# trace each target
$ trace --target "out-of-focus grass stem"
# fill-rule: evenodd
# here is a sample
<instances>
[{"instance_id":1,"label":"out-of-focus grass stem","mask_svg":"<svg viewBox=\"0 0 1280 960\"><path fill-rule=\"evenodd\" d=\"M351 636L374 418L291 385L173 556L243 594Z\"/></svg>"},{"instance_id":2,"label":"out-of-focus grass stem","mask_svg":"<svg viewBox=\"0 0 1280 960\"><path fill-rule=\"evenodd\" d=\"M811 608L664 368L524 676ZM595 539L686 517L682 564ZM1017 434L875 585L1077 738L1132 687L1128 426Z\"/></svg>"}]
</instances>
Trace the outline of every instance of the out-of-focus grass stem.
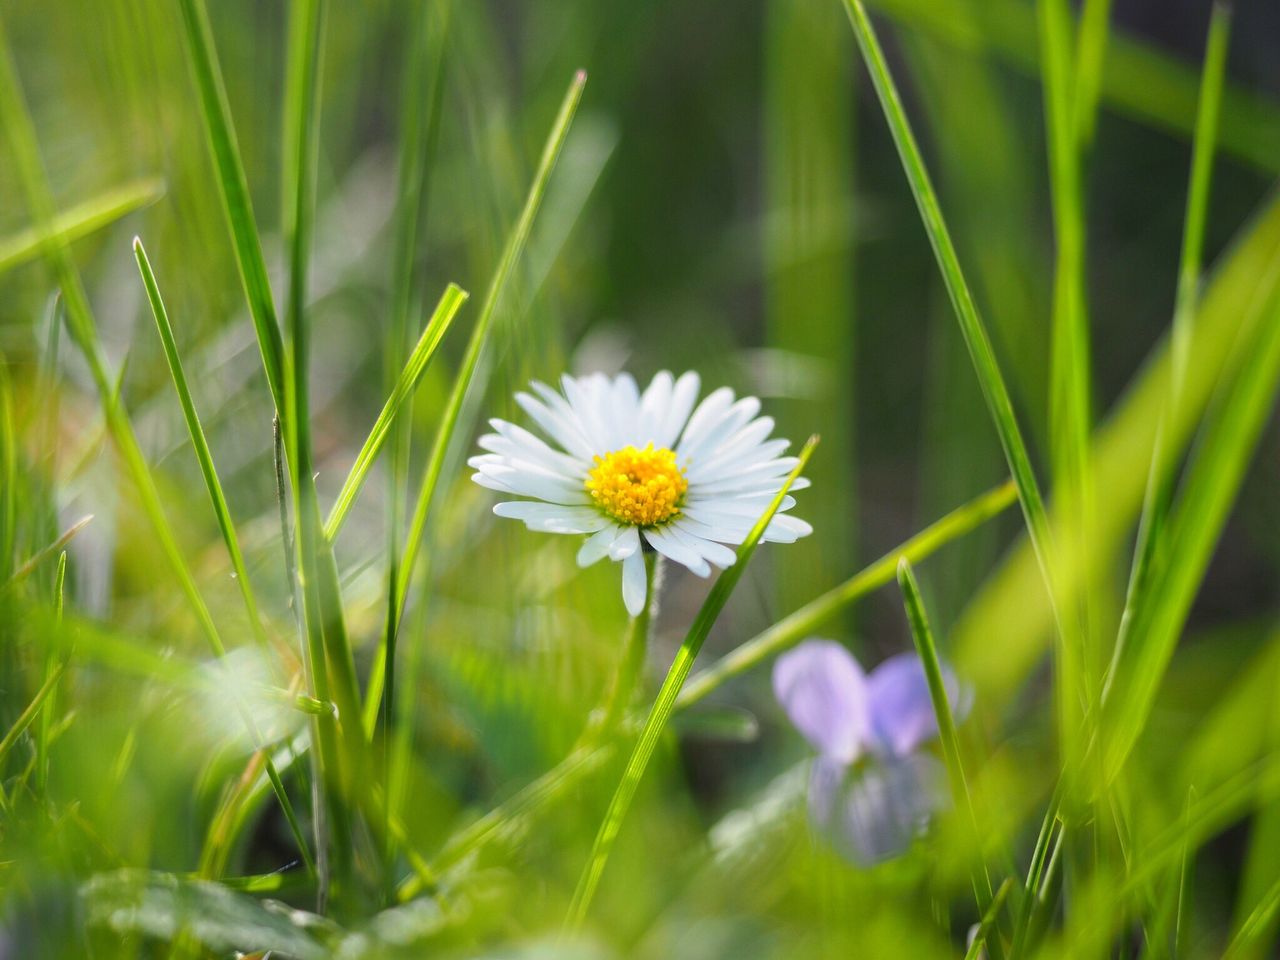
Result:
<instances>
[{"instance_id":1,"label":"out-of-focus grass stem","mask_svg":"<svg viewBox=\"0 0 1280 960\"><path fill-rule=\"evenodd\" d=\"M929 625L923 599L909 560L904 557L898 561L897 578L902 593L912 635L926 678L938 726L939 738L947 770L954 806L962 818L974 848L975 863L971 878L979 915L984 915L991 909L994 893L982 850L982 833L979 828L961 758L957 732L932 631ZM989 954L996 960L1004 957L999 935L988 941Z\"/></svg>"}]
</instances>

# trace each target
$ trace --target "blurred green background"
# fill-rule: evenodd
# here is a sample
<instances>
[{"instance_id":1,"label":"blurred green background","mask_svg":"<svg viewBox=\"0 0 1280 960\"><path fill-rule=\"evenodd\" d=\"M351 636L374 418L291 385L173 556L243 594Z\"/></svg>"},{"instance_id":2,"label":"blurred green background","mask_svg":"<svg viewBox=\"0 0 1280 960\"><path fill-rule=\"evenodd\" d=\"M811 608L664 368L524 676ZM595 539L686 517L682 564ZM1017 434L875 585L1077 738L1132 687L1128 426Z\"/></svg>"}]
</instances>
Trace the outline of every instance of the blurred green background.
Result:
<instances>
[{"instance_id":1,"label":"blurred green background","mask_svg":"<svg viewBox=\"0 0 1280 960\"><path fill-rule=\"evenodd\" d=\"M511 393L562 371L698 369L704 382L762 396L783 437L823 436L796 513L815 524L814 537L759 552L702 655L719 656L1008 474L921 222L837 0L458 2L452 4L412 291L415 329L449 280L481 297L565 87L578 67L589 73L584 99L489 347L440 489L401 645L404 680L416 690L415 763L402 814L415 846L426 851L565 756L614 665L625 624L611 564L578 572L568 543L495 522L463 463L486 416L519 418ZM273 638L295 637L282 559L272 458L271 408L209 158L176 5L166 0L0 1L0 7L60 211L119 188L145 203L73 244L108 355L185 553L231 644L249 634L132 258L135 234L150 253ZM70 546L67 606L81 624L45 810L10 809L0 854L0 956L152 955L146 937L87 920L78 884L120 866L192 872L219 793L246 759L215 720L228 709L157 678L131 649L190 662L206 653L105 436L93 383L69 342L51 354L53 274L34 258L0 272L0 337L20 439L19 556L29 555L84 513L96 517ZM805 756L758 670L713 697L759 718L758 736L710 711L668 744L606 877L593 936L600 950L649 957L868 955L947 956L974 918L962 909L929 932L918 924L966 888L962 870L929 875L927 857L856 872L808 834L794 802L778 830L704 854L706 832ZM1038 464L1047 464L1050 320L1054 248L1034 6L1019 0L877 0L870 2ZM384 398L399 137L412 0L333 1L326 10L317 219L311 285L313 435L322 501L334 496ZM1120 401L1170 324L1208 2L1115 0L1100 116L1085 159L1088 294L1098 419ZM1275 621L1280 582L1280 459L1269 425L1209 569L1143 749L1155 771L1261 663L1277 671ZM421 940L457 956L555 931L613 781L608 774L467 867L468 903ZM1236 10L1204 259L1211 264L1265 203L1280 166L1280 6L1242 1ZM274 288L284 290L280 182L286 4L211 0L210 14ZM1053 780L1051 719L1036 658L977 713L1009 802L1014 849L1030 845ZM385 480L380 462L337 546L349 624L362 677L369 668L385 602ZM942 645L1022 530L1014 509L920 565ZM1193 880L1204 907L1193 955L1212 955L1244 889L1266 890L1277 868L1247 865L1260 827L1245 820L1205 850ZM38 687L48 621L34 614L53 577L48 563L25 592L0 598L0 723L6 730ZM871 663L911 645L897 590L887 586L824 628ZM679 568L669 571L650 655L654 686L709 587ZM231 874L266 874L292 858L289 836L268 796L234 854ZM423 462L467 334L452 333L414 401L413 464ZM0 138L0 239L32 223ZM1245 695L1238 727L1256 735L1269 697L1264 687ZM1127 551L1095 574L1122 598ZM1000 660L1004 636L986 619L989 658ZM1175 820L1185 800L1182 786L1161 802ZM269 894L309 908L307 894L287 887Z\"/></svg>"}]
</instances>

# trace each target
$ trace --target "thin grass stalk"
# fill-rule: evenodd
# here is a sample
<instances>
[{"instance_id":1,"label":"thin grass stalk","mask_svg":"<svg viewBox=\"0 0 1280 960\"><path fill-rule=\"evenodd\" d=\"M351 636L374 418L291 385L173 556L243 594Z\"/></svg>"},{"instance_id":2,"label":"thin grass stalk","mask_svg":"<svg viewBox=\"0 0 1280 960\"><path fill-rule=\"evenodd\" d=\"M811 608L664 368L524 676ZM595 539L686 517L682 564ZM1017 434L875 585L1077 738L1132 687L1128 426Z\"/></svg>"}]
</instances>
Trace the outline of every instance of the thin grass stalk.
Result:
<instances>
[{"instance_id":1,"label":"thin grass stalk","mask_svg":"<svg viewBox=\"0 0 1280 960\"><path fill-rule=\"evenodd\" d=\"M799 453L798 461L767 508L738 549L735 563L718 576L676 655L645 722L599 828L587 863L577 885L564 925L565 933L577 932L585 920L620 828L659 740L674 709L681 688L706 637L744 571L767 526L781 505L790 486L803 471L817 443L817 437L811 437Z\"/></svg>"},{"instance_id":2,"label":"thin grass stalk","mask_svg":"<svg viewBox=\"0 0 1280 960\"><path fill-rule=\"evenodd\" d=\"M693 676L683 689L677 702L678 709L686 708L703 699L726 682L787 649L834 617L858 599L894 580L899 560L904 557L918 563L944 545L967 534L1001 513L1017 500L1016 489L1012 482L1006 482L956 509L877 560L847 580L801 607L761 633L743 643L716 662Z\"/></svg>"},{"instance_id":3,"label":"thin grass stalk","mask_svg":"<svg viewBox=\"0 0 1280 960\"><path fill-rule=\"evenodd\" d=\"M1080 21L1075 63L1075 73L1073 123L1077 147L1083 156L1088 154L1094 139L1109 37L1112 0L1084 0Z\"/></svg>"},{"instance_id":4,"label":"thin grass stalk","mask_svg":"<svg viewBox=\"0 0 1280 960\"><path fill-rule=\"evenodd\" d=\"M267 649L268 642L258 605L243 557L238 537L205 433L198 416L178 351L171 323L152 268L140 238L134 238L133 248L190 437L247 612L254 638L261 648Z\"/></svg>"},{"instance_id":5,"label":"thin grass stalk","mask_svg":"<svg viewBox=\"0 0 1280 960\"><path fill-rule=\"evenodd\" d=\"M208 143L217 174L215 178L235 249L236 261L254 324L267 381L277 411L284 410L284 365L283 344L243 166L207 10L203 0L179 0L192 73L200 99Z\"/></svg>"},{"instance_id":6,"label":"thin grass stalk","mask_svg":"<svg viewBox=\"0 0 1280 960\"><path fill-rule=\"evenodd\" d=\"M374 463L390 435L399 415L416 390L437 349L459 310L469 297L467 292L451 282L442 296L391 391L337 496L323 527L324 538L331 544L335 541Z\"/></svg>"},{"instance_id":7,"label":"thin grass stalk","mask_svg":"<svg viewBox=\"0 0 1280 960\"><path fill-rule=\"evenodd\" d=\"M1123 613L1111 664L1113 674L1129 643L1136 601L1147 585L1149 573L1163 538L1175 481L1173 468L1174 452L1169 447L1164 423L1179 416L1198 302L1204 239L1230 29L1231 7L1221 1L1214 5L1205 52L1195 130L1171 335L1168 407L1156 436Z\"/></svg>"},{"instance_id":8,"label":"thin grass stalk","mask_svg":"<svg viewBox=\"0 0 1280 960\"><path fill-rule=\"evenodd\" d=\"M42 548L35 554L30 557L15 570L9 580L4 586L9 587L20 583L33 574L38 567L51 557L59 553L95 518L91 514L83 517L62 532L54 542Z\"/></svg>"},{"instance_id":9,"label":"thin grass stalk","mask_svg":"<svg viewBox=\"0 0 1280 960\"><path fill-rule=\"evenodd\" d=\"M842 0L873 82L918 207L976 371L977 377L1007 460L1049 597L1056 598L1055 559L1048 516L1013 406L990 339L966 281L926 167L877 38L861 0ZM1056 620L1063 621L1055 600Z\"/></svg>"},{"instance_id":10,"label":"thin grass stalk","mask_svg":"<svg viewBox=\"0 0 1280 960\"><path fill-rule=\"evenodd\" d=\"M321 756L331 827L331 862L342 882L349 878L353 857L349 801L355 799L356 785L364 781L358 770L365 761L355 669L347 638L337 573L331 546L323 535L316 489L310 433L309 384L309 327L305 311L314 212L319 123L318 79L322 68L324 6L322 0L297 0L291 5L288 28L282 163L283 230L287 247L288 287L285 300L284 407L281 415L294 509L296 572L300 585L315 699L337 703L339 723L318 717Z\"/></svg>"},{"instance_id":11,"label":"thin grass stalk","mask_svg":"<svg viewBox=\"0 0 1280 960\"><path fill-rule=\"evenodd\" d=\"M49 750L54 721L54 712L58 691L56 685L42 707L36 743L36 787L38 795L43 799L47 794L49 763ZM59 556L53 588L54 621L55 627L60 627L63 621L67 555L64 550ZM60 661L55 651L51 648L46 653L44 675L46 685L55 673L64 669L70 658L70 651L66 651Z\"/></svg>"},{"instance_id":12,"label":"thin grass stalk","mask_svg":"<svg viewBox=\"0 0 1280 960\"><path fill-rule=\"evenodd\" d=\"M1148 589L1140 593L1133 618L1133 632L1123 660L1119 660L1103 705L1107 736L1105 770L1108 781L1115 776L1144 728L1159 685L1241 483L1280 386L1280 298L1273 298L1263 317L1256 341L1242 346L1244 355L1237 377L1207 423L1179 497L1170 512L1167 551L1157 558Z\"/></svg>"},{"instance_id":13,"label":"thin grass stalk","mask_svg":"<svg viewBox=\"0 0 1280 960\"><path fill-rule=\"evenodd\" d=\"M126 215L158 201L164 194L165 186L163 181L156 178L143 178L103 192L56 215L53 221L51 234L45 234L35 227L28 227L7 238L0 239L0 273L40 256L53 244L68 244L115 222Z\"/></svg>"},{"instance_id":14,"label":"thin grass stalk","mask_svg":"<svg viewBox=\"0 0 1280 960\"><path fill-rule=\"evenodd\" d=\"M938 726L939 738L947 770L954 806L964 821L966 831L974 845L978 862L971 869L971 880L979 915L987 915L995 897L982 850L982 836L972 804L971 793L963 768L955 722L945 685L936 647L921 593L909 560L904 557L898 561L897 578L903 597L910 628L925 675ZM998 960L1003 957L1003 949L998 936L989 943L991 955Z\"/></svg>"},{"instance_id":15,"label":"thin grass stalk","mask_svg":"<svg viewBox=\"0 0 1280 960\"><path fill-rule=\"evenodd\" d=\"M414 266L427 218L425 201L439 137L444 85L444 63L452 0L433 4L411 3L407 60L401 90L396 226L392 257L390 334L384 365L384 389L391 390L410 349L412 336L410 321L414 289ZM386 578L387 602L386 623L390 620L398 581L402 538L410 484L412 417L393 423L388 473L386 532L388 568ZM388 815L393 817L396 807L392 763L383 740L383 779ZM384 731L391 731L395 718L395 706L388 697L368 699L365 704L366 720L372 710L382 709ZM394 692L396 663L385 661L388 645L383 636L383 673L391 678L390 689ZM366 733L373 735L373 723L366 722Z\"/></svg>"},{"instance_id":16,"label":"thin grass stalk","mask_svg":"<svg viewBox=\"0 0 1280 960\"><path fill-rule=\"evenodd\" d=\"M549 134L522 210L506 241L501 257L489 284L474 329L442 415L424 473L399 563L399 575L390 602L382 639L382 656L377 659L367 688L366 701L378 700L383 696L387 665L394 660L396 641L418 552L425 530L430 508L466 395L474 377L496 313L514 268L525 248L537 212L581 98L586 79L586 71L578 71L570 85Z\"/></svg>"},{"instance_id":17,"label":"thin grass stalk","mask_svg":"<svg viewBox=\"0 0 1280 960\"><path fill-rule=\"evenodd\" d=\"M14 421L11 394L11 387L6 358L0 352L0 584L6 583L13 576L17 538L17 499L18 495L16 426Z\"/></svg>"}]
</instances>

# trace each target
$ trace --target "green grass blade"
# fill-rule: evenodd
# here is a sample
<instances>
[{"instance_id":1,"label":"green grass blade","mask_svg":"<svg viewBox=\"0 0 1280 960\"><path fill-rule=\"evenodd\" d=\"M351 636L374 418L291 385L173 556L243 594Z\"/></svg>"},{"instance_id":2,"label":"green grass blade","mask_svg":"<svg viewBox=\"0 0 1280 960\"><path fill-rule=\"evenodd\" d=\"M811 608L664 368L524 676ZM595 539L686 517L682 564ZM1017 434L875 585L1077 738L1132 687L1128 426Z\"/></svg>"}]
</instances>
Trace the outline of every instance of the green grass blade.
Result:
<instances>
[{"instance_id":1,"label":"green grass blade","mask_svg":"<svg viewBox=\"0 0 1280 960\"><path fill-rule=\"evenodd\" d=\"M0 353L0 584L7 583L14 575L15 553L17 543L18 491L17 475L18 445L12 406L11 387L6 358Z\"/></svg>"},{"instance_id":2,"label":"green grass blade","mask_svg":"<svg viewBox=\"0 0 1280 960\"><path fill-rule=\"evenodd\" d=\"M133 249L159 334L193 447L238 584L256 641L265 648L267 640L259 609L245 564L238 537L208 443L196 409L181 361L171 323L151 265L140 238L135 238Z\"/></svg>"},{"instance_id":3,"label":"green grass blade","mask_svg":"<svg viewBox=\"0 0 1280 960\"><path fill-rule=\"evenodd\" d=\"M1243 363L1221 404L1208 421L1182 491L1170 514L1167 549L1157 560L1149 586L1136 600L1131 640L1117 666L1103 707L1109 735L1104 767L1109 777L1116 774L1145 726L1154 699L1244 475L1280 384L1280 306L1274 298L1265 314L1256 340L1242 345Z\"/></svg>"},{"instance_id":4,"label":"green grass blade","mask_svg":"<svg viewBox=\"0 0 1280 960\"><path fill-rule=\"evenodd\" d=\"M1149 44L1113 30L1104 53L1099 94L1102 103L1111 111L1158 129L1189 138L1194 129L1199 71ZM1037 77L1040 73L1035 12L1025 0L982 0L971 5L957 0L872 0L871 6L900 22L963 49L996 55L1021 72ZM1280 105L1243 87L1229 87L1224 91L1221 139L1222 151L1268 174L1280 173ZM979 16L967 15L972 8Z\"/></svg>"},{"instance_id":5,"label":"green grass blade","mask_svg":"<svg viewBox=\"0 0 1280 960\"><path fill-rule=\"evenodd\" d=\"M800 451L798 461L769 506L738 549L735 562L718 576L676 655L647 718L597 833L588 861L581 876L565 921L565 931L574 931L580 928L587 915L620 828L659 740L675 707L680 690L706 637L744 571L766 527L780 506L792 483L803 471L817 443L817 438L813 436Z\"/></svg>"},{"instance_id":6,"label":"green grass blade","mask_svg":"<svg viewBox=\"0 0 1280 960\"><path fill-rule=\"evenodd\" d=\"M257 336L267 379L277 410L283 410L284 361L282 340L242 162L208 15L204 0L179 0L190 55L189 61L200 99L207 137L215 167L217 184L231 233L238 266Z\"/></svg>"},{"instance_id":7,"label":"green grass blade","mask_svg":"<svg viewBox=\"0 0 1280 960\"><path fill-rule=\"evenodd\" d=\"M20 715L14 724L0 741L0 770L9 752L40 711L47 698L52 694L65 668L65 663L59 663L42 684L34 697Z\"/></svg>"},{"instance_id":8,"label":"green grass blade","mask_svg":"<svg viewBox=\"0 0 1280 960\"><path fill-rule=\"evenodd\" d=\"M0 274L38 256L51 243L68 244L110 224L130 213L154 203L164 195L164 181L154 178L143 178L108 190L57 215L52 222L52 236L32 227L0 240Z\"/></svg>"},{"instance_id":9,"label":"green grass blade","mask_svg":"<svg viewBox=\"0 0 1280 960\"><path fill-rule=\"evenodd\" d=\"M705 698L728 680L744 673L796 644L858 600L894 580L899 559L904 557L918 563L949 543L962 537L1003 512L1016 501L1016 490L1011 481L1007 482L949 513L844 582L801 607L761 633L738 646L715 663L693 676L683 689L677 701L677 709L684 709Z\"/></svg>"},{"instance_id":10,"label":"green grass blade","mask_svg":"<svg viewBox=\"0 0 1280 960\"><path fill-rule=\"evenodd\" d=\"M990 340L964 276L941 211L940 205L876 35L860 0L843 0L889 126L964 336L985 399L1010 468L1035 552L1050 596L1054 597L1054 565L1049 523L1040 489Z\"/></svg>"},{"instance_id":11,"label":"green grass blade","mask_svg":"<svg viewBox=\"0 0 1280 960\"><path fill-rule=\"evenodd\" d=\"M52 543L41 549L21 565L13 574L5 586L16 584L24 580L34 572L39 566L49 558L63 550L78 533L86 527L93 519L93 515L87 515L71 525Z\"/></svg>"},{"instance_id":12,"label":"green grass blade","mask_svg":"<svg viewBox=\"0 0 1280 960\"><path fill-rule=\"evenodd\" d=\"M1050 393L1050 432L1054 466L1055 490L1069 490L1074 500L1083 504L1090 423L1089 329L1085 303L1083 203L1072 68L1074 22L1066 0L1038 0L1043 69L1043 85L1056 245L1056 263L1054 280Z\"/></svg>"},{"instance_id":13,"label":"green grass blade","mask_svg":"<svg viewBox=\"0 0 1280 960\"><path fill-rule=\"evenodd\" d=\"M1166 417L1177 417L1187 373L1199 291L1205 229L1219 110L1224 81L1231 9L1220 2L1214 6L1206 47L1184 223L1170 350L1172 368ZM1157 434L1121 622L1113 656L1113 668L1121 660L1128 645L1137 600L1147 585L1148 575L1166 532L1166 521L1173 490L1173 454L1167 447L1163 428Z\"/></svg>"},{"instance_id":14,"label":"green grass blade","mask_svg":"<svg viewBox=\"0 0 1280 960\"><path fill-rule=\"evenodd\" d=\"M37 736L36 771L37 793L43 798L47 792L49 761L49 752L54 724L54 710L57 697L56 680L54 688L43 704ZM55 623L61 625L64 613L65 585L68 554L64 551L59 554L53 589L54 615ZM69 652L59 659L54 649L50 647L46 654L45 662L44 681L46 685L65 665L70 656Z\"/></svg>"},{"instance_id":15,"label":"green grass blade","mask_svg":"<svg viewBox=\"0 0 1280 960\"><path fill-rule=\"evenodd\" d=\"M902 594L913 639L925 673L938 726L939 738L947 770L954 806L962 817L976 850L971 879L979 913L985 916L992 907L994 895L989 873L981 853L981 837L972 803L971 794L963 767L954 717L949 703L938 654L920 591L909 560L904 557L898 561L897 578ZM1004 955L997 937L989 942L992 955L998 958Z\"/></svg>"},{"instance_id":16,"label":"green grass blade","mask_svg":"<svg viewBox=\"0 0 1280 960\"><path fill-rule=\"evenodd\" d=\"M990 937L995 928L1005 901L1013 887L1013 878L1007 877L997 890L988 909L984 913L980 923L964 956L963 960L976 960L985 955L985 948Z\"/></svg>"},{"instance_id":17,"label":"green grass blade","mask_svg":"<svg viewBox=\"0 0 1280 960\"><path fill-rule=\"evenodd\" d=\"M469 297L468 293L454 284L449 284L403 369L353 465L324 524L324 536L332 543L336 538L377 457L389 435L398 413L417 388L430 362L459 310Z\"/></svg>"},{"instance_id":18,"label":"green grass blade","mask_svg":"<svg viewBox=\"0 0 1280 960\"><path fill-rule=\"evenodd\" d=\"M1084 0L1080 21L1079 38L1075 67L1074 106L1074 131L1079 149L1085 153L1091 147L1094 137L1106 55L1110 31L1110 19L1112 0Z\"/></svg>"},{"instance_id":19,"label":"green grass blade","mask_svg":"<svg viewBox=\"0 0 1280 960\"><path fill-rule=\"evenodd\" d=\"M579 70L571 83L552 126L522 210L506 241L500 260L491 279L474 329L442 414L417 497L399 565L399 574L390 603L382 641L383 647L368 684L366 704L373 704L382 698L388 664L393 663L395 642L433 498L465 399L472 382L496 312L514 268L525 248L536 216L580 101L587 74ZM377 707L368 706L364 724L371 730L377 715Z\"/></svg>"},{"instance_id":20,"label":"green grass blade","mask_svg":"<svg viewBox=\"0 0 1280 960\"><path fill-rule=\"evenodd\" d=\"M1256 956L1255 945L1265 938L1275 919L1280 913L1280 881L1277 881L1264 895L1239 928L1223 955L1223 960L1234 960L1234 958Z\"/></svg>"}]
</instances>

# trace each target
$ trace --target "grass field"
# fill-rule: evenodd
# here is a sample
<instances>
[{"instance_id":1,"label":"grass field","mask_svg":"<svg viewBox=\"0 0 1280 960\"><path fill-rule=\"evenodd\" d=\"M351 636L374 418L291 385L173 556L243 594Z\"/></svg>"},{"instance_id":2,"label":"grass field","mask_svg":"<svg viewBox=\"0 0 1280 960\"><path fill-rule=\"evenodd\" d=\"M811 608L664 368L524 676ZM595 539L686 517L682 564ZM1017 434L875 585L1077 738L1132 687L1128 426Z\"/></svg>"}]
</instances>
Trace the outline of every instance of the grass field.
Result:
<instances>
[{"instance_id":1,"label":"grass field","mask_svg":"<svg viewBox=\"0 0 1280 960\"><path fill-rule=\"evenodd\" d=\"M1032 0L594 0L106 0L0 3L0 957L553 958L1266 958L1280 949L1280 449L1273 415L1280 379L1280 13L1265 3Z\"/></svg>"}]
</instances>

